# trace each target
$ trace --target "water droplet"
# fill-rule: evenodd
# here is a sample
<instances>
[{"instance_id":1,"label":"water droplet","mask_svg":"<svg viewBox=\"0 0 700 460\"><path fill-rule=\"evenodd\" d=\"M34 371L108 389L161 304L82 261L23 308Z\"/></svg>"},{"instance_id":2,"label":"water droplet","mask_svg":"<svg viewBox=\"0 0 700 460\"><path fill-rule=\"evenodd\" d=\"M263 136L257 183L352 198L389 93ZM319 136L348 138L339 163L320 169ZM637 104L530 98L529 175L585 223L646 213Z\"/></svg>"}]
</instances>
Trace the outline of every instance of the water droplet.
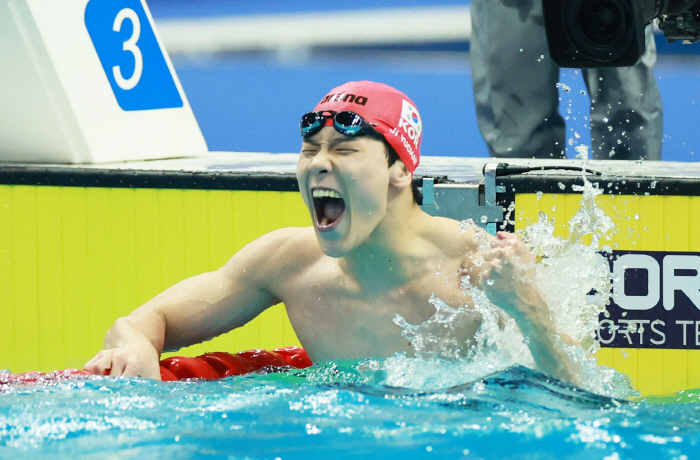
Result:
<instances>
[{"instance_id":1,"label":"water droplet","mask_svg":"<svg viewBox=\"0 0 700 460\"><path fill-rule=\"evenodd\" d=\"M486 215L482 215L480 219L481 223L487 223L488 221L488 217Z\"/></svg>"},{"instance_id":2,"label":"water droplet","mask_svg":"<svg viewBox=\"0 0 700 460\"><path fill-rule=\"evenodd\" d=\"M588 160L589 158L589 148L586 144L582 144L575 147L575 150L577 153L576 157L582 160Z\"/></svg>"},{"instance_id":3,"label":"water droplet","mask_svg":"<svg viewBox=\"0 0 700 460\"><path fill-rule=\"evenodd\" d=\"M580 90L580 94L585 95L586 95L586 91L584 90Z\"/></svg>"},{"instance_id":4,"label":"water droplet","mask_svg":"<svg viewBox=\"0 0 700 460\"><path fill-rule=\"evenodd\" d=\"M634 219L637 220L641 219L640 218L639 214L638 213L634 215Z\"/></svg>"},{"instance_id":5,"label":"water droplet","mask_svg":"<svg viewBox=\"0 0 700 460\"><path fill-rule=\"evenodd\" d=\"M565 186L561 181L560 183L559 181L558 186L561 190L565 190Z\"/></svg>"},{"instance_id":6,"label":"water droplet","mask_svg":"<svg viewBox=\"0 0 700 460\"><path fill-rule=\"evenodd\" d=\"M603 118L603 120L601 120L605 123L608 123L609 121L609 119L607 118Z\"/></svg>"},{"instance_id":7,"label":"water droplet","mask_svg":"<svg viewBox=\"0 0 700 460\"><path fill-rule=\"evenodd\" d=\"M542 198L543 194L543 192L539 191L537 193L536 191L537 201L538 201Z\"/></svg>"},{"instance_id":8,"label":"water droplet","mask_svg":"<svg viewBox=\"0 0 700 460\"><path fill-rule=\"evenodd\" d=\"M608 131L611 132L613 131L613 127L612 126L608 126Z\"/></svg>"},{"instance_id":9,"label":"water droplet","mask_svg":"<svg viewBox=\"0 0 700 460\"><path fill-rule=\"evenodd\" d=\"M493 286L495 284L495 280L491 279L489 279L485 282L490 286Z\"/></svg>"},{"instance_id":10,"label":"water droplet","mask_svg":"<svg viewBox=\"0 0 700 460\"><path fill-rule=\"evenodd\" d=\"M520 48L519 51L520 52L522 53L524 51L523 48Z\"/></svg>"}]
</instances>

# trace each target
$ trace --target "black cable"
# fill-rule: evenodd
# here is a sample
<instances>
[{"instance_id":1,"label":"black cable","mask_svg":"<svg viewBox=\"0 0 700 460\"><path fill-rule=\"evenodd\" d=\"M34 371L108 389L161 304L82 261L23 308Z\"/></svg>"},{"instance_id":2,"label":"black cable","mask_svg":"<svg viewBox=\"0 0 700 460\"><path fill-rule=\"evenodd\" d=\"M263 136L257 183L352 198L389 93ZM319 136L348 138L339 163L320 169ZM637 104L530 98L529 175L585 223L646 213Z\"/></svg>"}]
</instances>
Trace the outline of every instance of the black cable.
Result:
<instances>
[{"instance_id":1,"label":"black cable","mask_svg":"<svg viewBox=\"0 0 700 460\"><path fill-rule=\"evenodd\" d=\"M592 170L584 167L561 165L557 166L553 165L539 166L530 166L510 165L507 163L499 163L496 169L496 176L498 177L522 174L535 171L549 171L564 170L585 172L589 174L600 176L601 172Z\"/></svg>"}]
</instances>

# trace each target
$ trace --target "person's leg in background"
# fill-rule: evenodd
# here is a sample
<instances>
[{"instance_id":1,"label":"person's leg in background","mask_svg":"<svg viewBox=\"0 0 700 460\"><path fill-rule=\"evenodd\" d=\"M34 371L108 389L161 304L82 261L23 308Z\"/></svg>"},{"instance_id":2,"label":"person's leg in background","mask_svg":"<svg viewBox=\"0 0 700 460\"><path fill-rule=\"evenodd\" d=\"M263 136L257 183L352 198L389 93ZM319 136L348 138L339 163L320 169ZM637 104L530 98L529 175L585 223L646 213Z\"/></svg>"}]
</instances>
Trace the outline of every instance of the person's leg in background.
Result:
<instances>
[{"instance_id":1,"label":"person's leg in background","mask_svg":"<svg viewBox=\"0 0 700 460\"><path fill-rule=\"evenodd\" d=\"M492 157L513 158L565 158L565 123L558 111L559 96L556 85L559 79L559 67L550 59L544 25L541 0L471 0L472 36L470 42L471 65L478 124Z\"/></svg>"},{"instance_id":2,"label":"person's leg in background","mask_svg":"<svg viewBox=\"0 0 700 460\"><path fill-rule=\"evenodd\" d=\"M591 99L591 115L590 120L592 145L591 152L594 159L653 160L660 160L663 135L662 99L652 70L656 60L656 49L651 25L646 28L646 50L639 63L631 67L617 67L584 69L583 73Z\"/></svg>"}]
</instances>

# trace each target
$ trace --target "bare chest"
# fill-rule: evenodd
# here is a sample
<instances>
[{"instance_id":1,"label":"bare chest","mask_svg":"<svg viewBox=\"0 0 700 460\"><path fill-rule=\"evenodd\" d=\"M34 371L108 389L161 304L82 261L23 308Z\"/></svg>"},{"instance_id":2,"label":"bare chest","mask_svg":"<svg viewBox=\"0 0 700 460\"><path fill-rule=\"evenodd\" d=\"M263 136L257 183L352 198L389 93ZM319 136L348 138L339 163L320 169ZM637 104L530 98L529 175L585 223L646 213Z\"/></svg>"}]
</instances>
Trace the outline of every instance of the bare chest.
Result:
<instances>
[{"instance_id":1,"label":"bare chest","mask_svg":"<svg viewBox=\"0 0 700 460\"><path fill-rule=\"evenodd\" d=\"M422 324L436 312L429 300L433 293L452 307L472 304L472 299L460 289L463 273L458 261L431 268L418 276L404 282L398 282L389 275L384 278L372 277L360 280L349 277L336 267L328 266L310 270L293 279L284 289L283 298L292 324L301 342L313 360L318 361L330 359L359 359L369 357L387 357L397 352L406 352L412 355L412 349L407 339L401 333L403 329L394 322L398 314L412 324ZM464 334L464 340L470 340L481 322L477 321Z\"/></svg>"}]
</instances>

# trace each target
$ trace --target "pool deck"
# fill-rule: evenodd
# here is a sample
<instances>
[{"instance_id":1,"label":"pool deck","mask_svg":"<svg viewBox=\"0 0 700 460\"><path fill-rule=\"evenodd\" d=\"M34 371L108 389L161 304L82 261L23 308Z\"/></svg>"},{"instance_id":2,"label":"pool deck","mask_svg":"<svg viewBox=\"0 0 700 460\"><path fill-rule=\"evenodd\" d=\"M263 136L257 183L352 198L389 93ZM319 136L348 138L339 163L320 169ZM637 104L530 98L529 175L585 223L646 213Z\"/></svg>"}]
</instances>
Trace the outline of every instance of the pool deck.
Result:
<instances>
[{"instance_id":1,"label":"pool deck","mask_svg":"<svg viewBox=\"0 0 700 460\"><path fill-rule=\"evenodd\" d=\"M559 167L570 168L586 168L606 175L611 178L640 177L681 179L679 178L700 178L700 164L683 162L655 161L634 162L603 160L548 160L469 157L424 156L416 172L416 176L445 176L455 182L477 182L483 179L483 168L486 163L506 163L510 165L550 169ZM294 174L298 157L297 153L221 152L210 152L206 154L191 157L155 160L85 164L59 164L0 162L0 176L5 172L21 173L21 169L34 170L60 170L68 168L75 170L111 170L162 171L203 173L208 172L216 173L273 174ZM579 174L575 171L557 170L557 174Z\"/></svg>"}]
</instances>

